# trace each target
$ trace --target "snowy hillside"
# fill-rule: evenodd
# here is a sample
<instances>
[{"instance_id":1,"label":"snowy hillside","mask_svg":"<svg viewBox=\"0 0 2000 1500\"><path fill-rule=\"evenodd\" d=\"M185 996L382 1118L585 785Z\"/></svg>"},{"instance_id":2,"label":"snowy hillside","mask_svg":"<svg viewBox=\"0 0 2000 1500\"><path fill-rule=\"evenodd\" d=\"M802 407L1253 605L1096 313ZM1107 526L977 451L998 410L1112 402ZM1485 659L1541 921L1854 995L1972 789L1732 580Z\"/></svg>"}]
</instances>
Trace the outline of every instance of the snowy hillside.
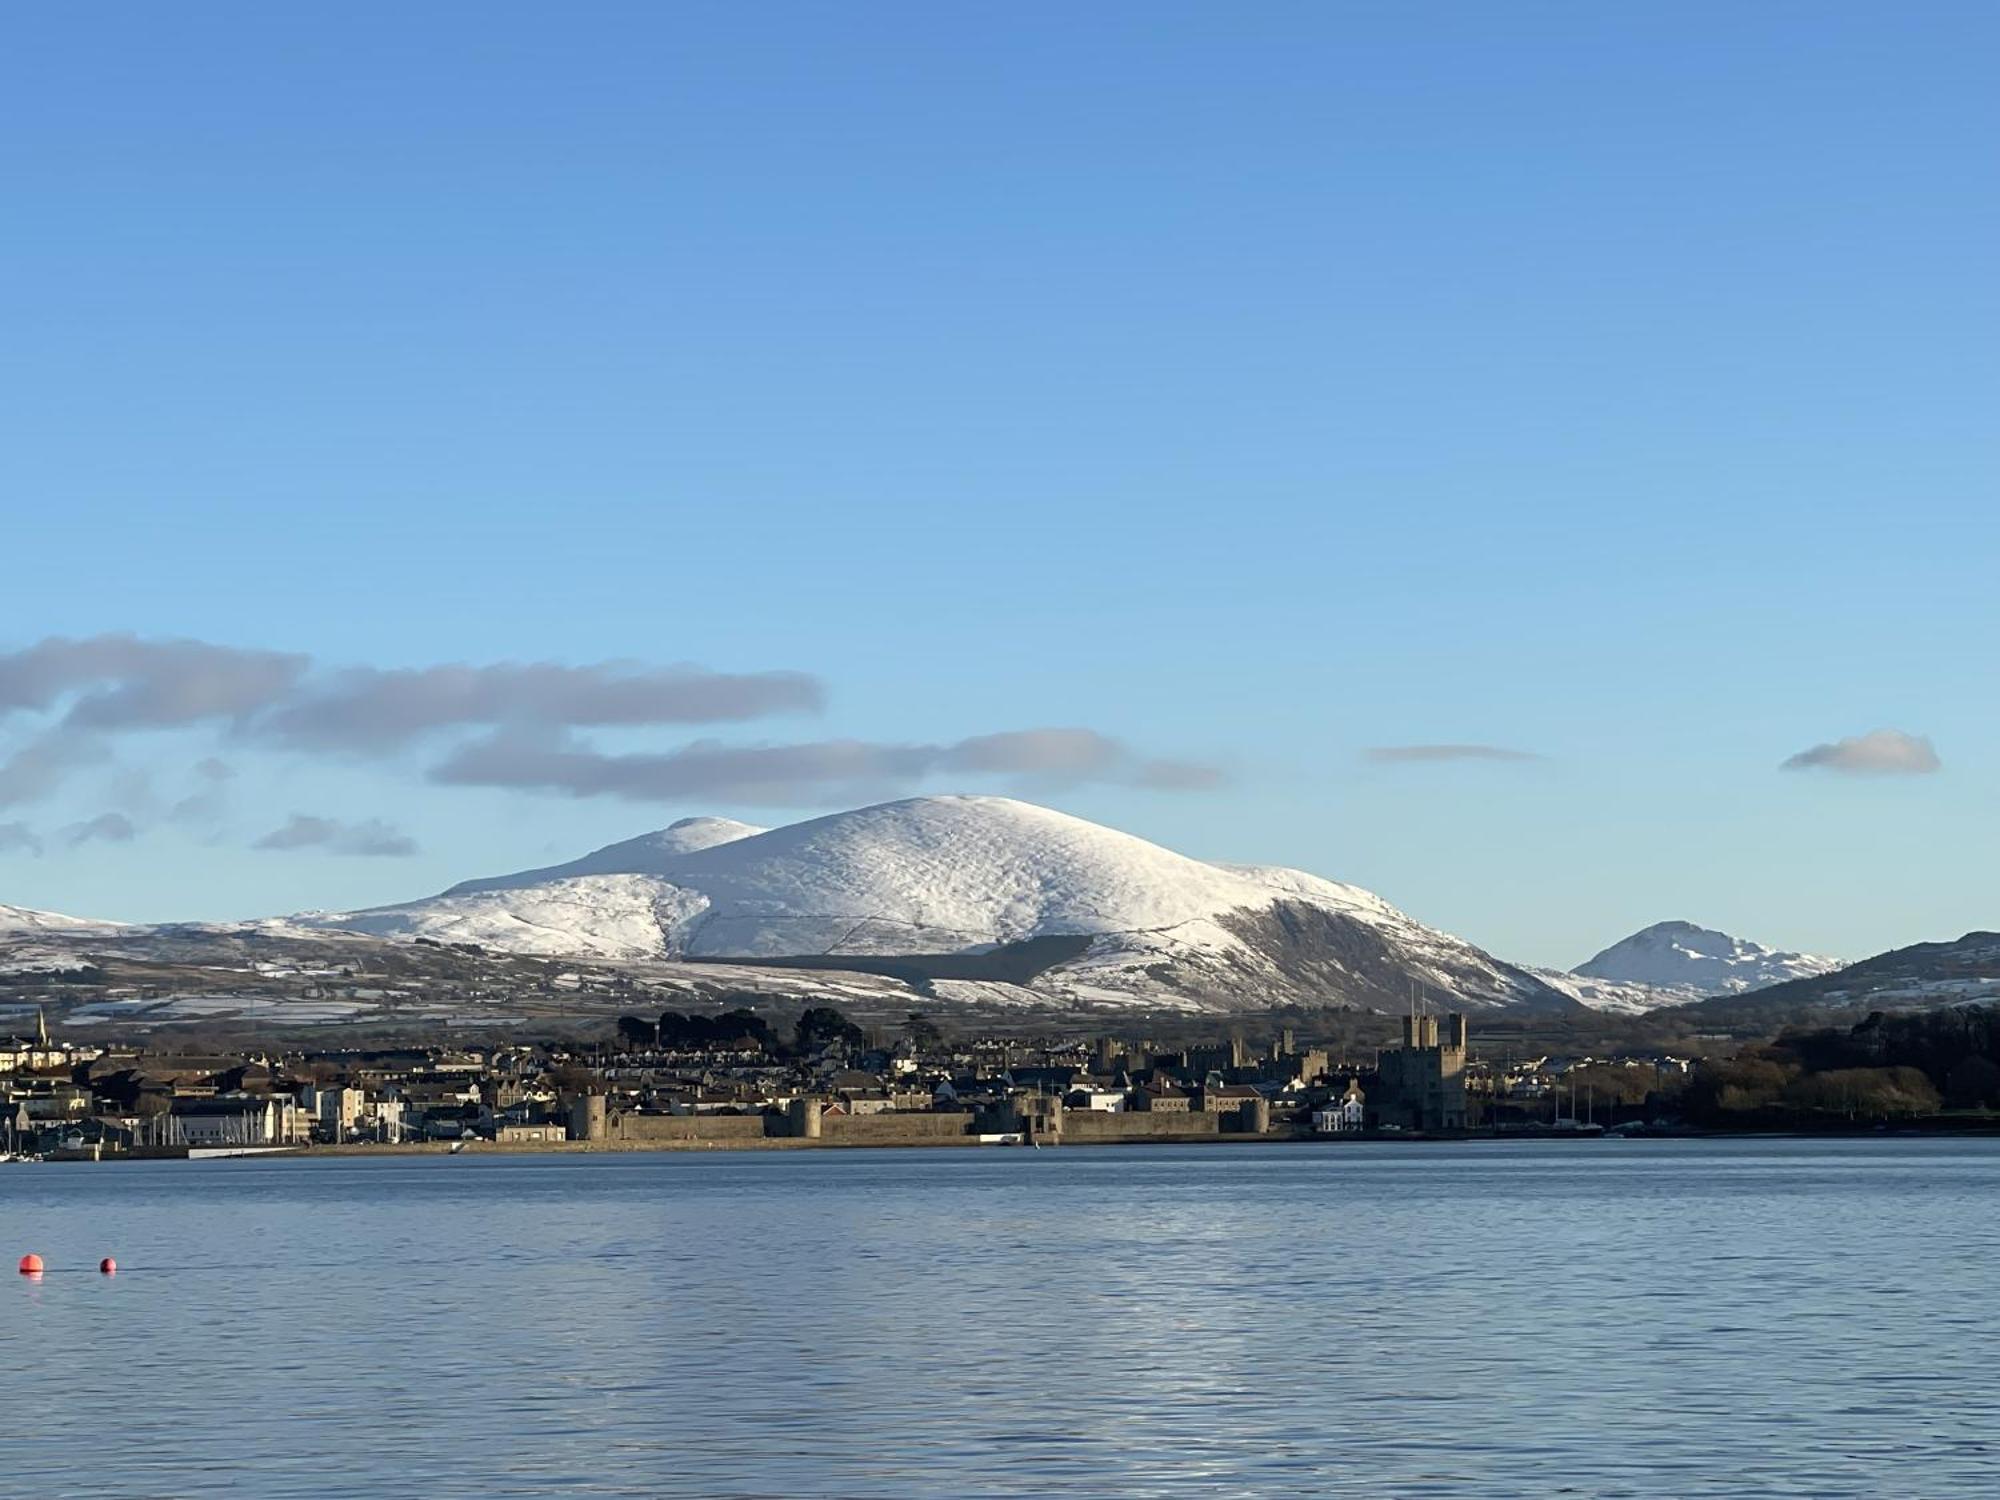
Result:
<instances>
[{"instance_id":1,"label":"snowy hillside","mask_svg":"<svg viewBox=\"0 0 2000 1500\"><path fill-rule=\"evenodd\" d=\"M0 977L32 972L53 972L83 968L87 962L68 947L78 940L118 934L131 930L118 923L74 917L52 912L0 904Z\"/></svg>"},{"instance_id":2,"label":"snowy hillside","mask_svg":"<svg viewBox=\"0 0 2000 1500\"><path fill-rule=\"evenodd\" d=\"M1574 971L1576 979L1653 991L1667 997L1658 1003L1684 1003L1691 1000L1734 994L1827 973L1842 967L1841 960L1778 950L1683 921L1670 921L1652 925L1603 950Z\"/></svg>"},{"instance_id":3,"label":"snowy hillside","mask_svg":"<svg viewBox=\"0 0 2000 1500\"><path fill-rule=\"evenodd\" d=\"M1529 973L1590 1009L1612 1014L1639 1015L1669 1007L1688 1004L1705 997L1693 987L1657 987L1629 981L1617 981L1590 977L1573 972L1531 968Z\"/></svg>"},{"instance_id":4,"label":"snowy hillside","mask_svg":"<svg viewBox=\"0 0 2000 1500\"><path fill-rule=\"evenodd\" d=\"M2000 1004L2000 933L1974 930L1953 941L1922 943L1880 954L1847 967L1736 996L1717 997L1704 1003L1705 1012L1782 1012L1798 1010L1903 1011L1938 1007Z\"/></svg>"},{"instance_id":5,"label":"snowy hillside","mask_svg":"<svg viewBox=\"0 0 2000 1500\"><path fill-rule=\"evenodd\" d=\"M651 875L603 874L552 879L515 886L504 876L493 882L471 881L440 896L401 905L344 913L307 912L279 922L296 927L343 930L387 938L425 938L444 943L468 943L497 951L548 956L582 955L627 959L668 956L679 953L672 936L700 914L705 904L700 896Z\"/></svg>"},{"instance_id":6,"label":"snowy hillside","mask_svg":"<svg viewBox=\"0 0 2000 1500\"><path fill-rule=\"evenodd\" d=\"M122 924L92 919L79 918L53 912L0 904L0 936L13 937L43 933L107 933L120 930Z\"/></svg>"},{"instance_id":7,"label":"snowy hillside","mask_svg":"<svg viewBox=\"0 0 2000 1500\"><path fill-rule=\"evenodd\" d=\"M765 832L761 827L724 818L694 817L679 820L664 829L604 847L567 863L486 879L466 881L450 888L445 895L458 896L493 890L514 889L574 877L610 874L660 874L677 857Z\"/></svg>"},{"instance_id":8,"label":"snowy hillside","mask_svg":"<svg viewBox=\"0 0 2000 1500\"><path fill-rule=\"evenodd\" d=\"M296 923L526 952L632 958L787 959L983 953L1040 938L1075 938L1080 949L1033 976L1031 988L1052 1001L1243 1010L1287 1003L1401 1008L1414 984L1462 1006L1570 1006L1572 997L1460 940L1422 925L1368 892L1296 871L1206 864L1109 828L1007 798L939 796L891 802L765 831L703 819L602 849L566 865L464 883L435 898L361 912L307 914Z\"/></svg>"}]
</instances>

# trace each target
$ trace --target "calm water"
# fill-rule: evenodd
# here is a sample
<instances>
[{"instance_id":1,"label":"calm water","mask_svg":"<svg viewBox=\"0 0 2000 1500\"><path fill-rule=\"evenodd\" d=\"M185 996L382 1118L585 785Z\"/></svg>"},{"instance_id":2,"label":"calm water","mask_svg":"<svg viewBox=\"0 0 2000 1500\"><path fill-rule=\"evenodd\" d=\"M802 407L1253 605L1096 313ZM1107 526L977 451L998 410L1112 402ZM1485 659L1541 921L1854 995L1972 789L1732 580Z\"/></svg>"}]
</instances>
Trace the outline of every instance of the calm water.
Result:
<instances>
[{"instance_id":1,"label":"calm water","mask_svg":"<svg viewBox=\"0 0 2000 1500\"><path fill-rule=\"evenodd\" d=\"M2000 1341L1992 1311L2000 1217L2000 1145L1886 1140L762 1154L0 1166L0 1253L42 1252L52 1273L0 1284L0 1453L8 1494L851 1495L1633 1494L1990 1495L2000 1491ZM84 1269L109 1252L126 1268L112 1281Z\"/></svg>"}]
</instances>

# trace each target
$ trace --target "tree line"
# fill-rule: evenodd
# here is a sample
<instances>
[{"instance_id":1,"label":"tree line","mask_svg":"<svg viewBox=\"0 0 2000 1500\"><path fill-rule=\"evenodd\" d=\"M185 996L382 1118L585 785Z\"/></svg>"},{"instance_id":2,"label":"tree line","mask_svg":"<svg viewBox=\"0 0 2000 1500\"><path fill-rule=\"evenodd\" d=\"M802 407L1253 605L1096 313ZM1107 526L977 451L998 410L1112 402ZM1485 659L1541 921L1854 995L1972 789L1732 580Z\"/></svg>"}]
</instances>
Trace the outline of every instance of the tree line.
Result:
<instances>
[{"instance_id":1,"label":"tree line","mask_svg":"<svg viewBox=\"0 0 2000 1500\"><path fill-rule=\"evenodd\" d=\"M1962 1007L1899 1015L1876 1012L1850 1028L1825 1027L1786 1032L1769 1044L1748 1049L1727 1060L1704 1063L1691 1082L1685 1101L1686 1114L1701 1124L1730 1125L1757 1119L1773 1123L1803 1123L1829 1120L1882 1121L1956 1111L2000 1109L2000 1007Z\"/></svg>"},{"instance_id":2,"label":"tree line","mask_svg":"<svg viewBox=\"0 0 2000 1500\"><path fill-rule=\"evenodd\" d=\"M767 1018L741 1006L712 1015L665 1011L655 1021L634 1015L621 1015L616 1023L619 1040L629 1050L761 1052L772 1057L807 1056L835 1045L858 1051L867 1046L863 1030L832 1006L810 1007L798 1017L788 1036L779 1034Z\"/></svg>"}]
</instances>

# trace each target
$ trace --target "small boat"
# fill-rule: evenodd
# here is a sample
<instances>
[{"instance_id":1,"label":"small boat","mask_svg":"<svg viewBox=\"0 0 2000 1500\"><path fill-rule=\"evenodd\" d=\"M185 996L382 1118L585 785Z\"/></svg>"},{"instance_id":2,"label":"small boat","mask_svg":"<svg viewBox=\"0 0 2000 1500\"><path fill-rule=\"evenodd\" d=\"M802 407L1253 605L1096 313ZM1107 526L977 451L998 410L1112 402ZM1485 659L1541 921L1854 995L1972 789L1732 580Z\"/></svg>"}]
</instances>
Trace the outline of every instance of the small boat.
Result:
<instances>
[{"instance_id":1,"label":"small boat","mask_svg":"<svg viewBox=\"0 0 2000 1500\"><path fill-rule=\"evenodd\" d=\"M456 1155L465 1151L468 1143L463 1140L459 1140L451 1145L447 1154Z\"/></svg>"}]
</instances>

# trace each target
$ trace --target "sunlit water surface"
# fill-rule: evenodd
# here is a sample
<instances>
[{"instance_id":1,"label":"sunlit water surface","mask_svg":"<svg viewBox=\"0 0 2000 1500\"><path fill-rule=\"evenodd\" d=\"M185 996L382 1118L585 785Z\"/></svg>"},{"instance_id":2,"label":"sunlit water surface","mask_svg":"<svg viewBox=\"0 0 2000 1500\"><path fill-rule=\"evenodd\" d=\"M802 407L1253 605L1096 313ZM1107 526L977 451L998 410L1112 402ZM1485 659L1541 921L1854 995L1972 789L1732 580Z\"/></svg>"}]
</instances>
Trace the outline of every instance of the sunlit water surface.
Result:
<instances>
[{"instance_id":1,"label":"sunlit water surface","mask_svg":"<svg viewBox=\"0 0 2000 1500\"><path fill-rule=\"evenodd\" d=\"M13 1495L702 1495L1750 1494L1991 1496L2000 1489L2000 1340L1993 1313L2000 1214L2000 1145L1891 1139L1853 1142L1588 1143L773 1153L0 1166L0 1254L42 1253L50 1274L0 1285L0 1468ZM123 1265L111 1280L90 1269L107 1253Z\"/></svg>"}]
</instances>

